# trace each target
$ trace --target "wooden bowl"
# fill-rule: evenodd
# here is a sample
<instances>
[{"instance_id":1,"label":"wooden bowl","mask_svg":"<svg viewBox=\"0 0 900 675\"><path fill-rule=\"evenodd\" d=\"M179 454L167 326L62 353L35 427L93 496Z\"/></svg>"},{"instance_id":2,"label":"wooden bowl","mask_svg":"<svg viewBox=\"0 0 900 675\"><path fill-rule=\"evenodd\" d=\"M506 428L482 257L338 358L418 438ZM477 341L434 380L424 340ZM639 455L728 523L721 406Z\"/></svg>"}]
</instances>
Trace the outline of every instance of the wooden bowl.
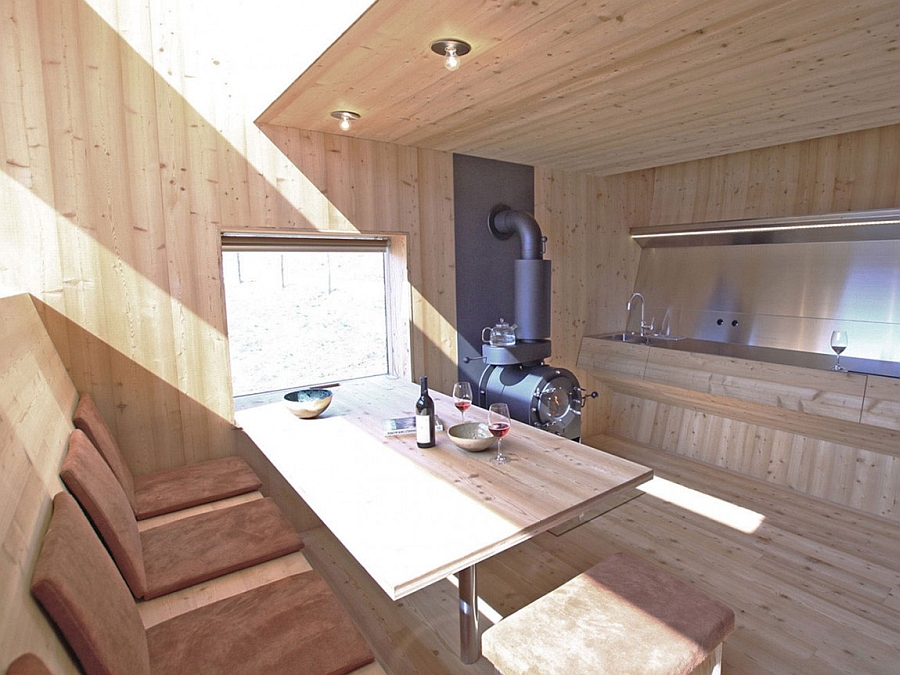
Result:
<instances>
[{"instance_id":1,"label":"wooden bowl","mask_svg":"<svg viewBox=\"0 0 900 675\"><path fill-rule=\"evenodd\" d=\"M327 409L331 402L333 394L330 390L324 389L306 389L288 393L284 397L285 404L292 413L299 418L308 419L315 418Z\"/></svg>"},{"instance_id":2,"label":"wooden bowl","mask_svg":"<svg viewBox=\"0 0 900 675\"><path fill-rule=\"evenodd\" d=\"M486 450L494 443L495 439L491 434L486 423L472 423L465 423L453 426L448 429L448 435L453 443L462 449L471 452L478 452Z\"/></svg>"}]
</instances>

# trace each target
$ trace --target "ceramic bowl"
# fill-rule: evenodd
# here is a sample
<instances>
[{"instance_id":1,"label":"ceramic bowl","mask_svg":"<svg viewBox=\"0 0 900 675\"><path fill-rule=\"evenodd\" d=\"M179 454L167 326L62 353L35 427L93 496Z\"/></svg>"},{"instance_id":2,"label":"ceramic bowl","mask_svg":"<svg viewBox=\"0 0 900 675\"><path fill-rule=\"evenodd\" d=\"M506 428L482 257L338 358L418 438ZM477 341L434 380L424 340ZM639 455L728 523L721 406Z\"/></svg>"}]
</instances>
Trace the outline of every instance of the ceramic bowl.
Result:
<instances>
[{"instance_id":1,"label":"ceramic bowl","mask_svg":"<svg viewBox=\"0 0 900 675\"><path fill-rule=\"evenodd\" d=\"M473 422L456 425L449 428L447 433L453 443L462 449L471 452L477 452L484 451L494 443L495 439L491 434L486 424Z\"/></svg>"},{"instance_id":2,"label":"ceramic bowl","mask_svg":"<svg viewBox=\"0 0 900 675\"><path fill-rule=\"evenodd\" d=\"M332 391L325 389L307 389L288 393L284 397L285 404L291 412L299 418L308 419L315 418L327 409L332 400Z\"/></svg>"}]
</instances>

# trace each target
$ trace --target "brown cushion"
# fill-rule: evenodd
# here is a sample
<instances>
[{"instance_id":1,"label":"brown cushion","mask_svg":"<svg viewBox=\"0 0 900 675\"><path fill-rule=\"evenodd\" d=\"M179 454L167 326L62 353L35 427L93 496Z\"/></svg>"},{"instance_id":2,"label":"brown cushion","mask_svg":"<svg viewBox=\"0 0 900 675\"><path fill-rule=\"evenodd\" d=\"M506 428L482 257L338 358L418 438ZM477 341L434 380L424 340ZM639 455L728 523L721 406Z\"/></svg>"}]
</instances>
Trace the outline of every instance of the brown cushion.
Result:
<instances>
[{"instance_id":1,"label":"brown cushion","mask_svg":"<svg viewBox=\"0 0 900 675\"><path fill-rule=\"evenodd\" d=\"M26 653L18 657L11 663L6 671L7 675L51 675L50 671L40 658L34 654L30 653Z\"/></svg>"},{"instance_id":2,"label":"brown cushion","mask_svg":"<svg viewBox=\"0 0 900 675\"><path fill-rule=\"evenodd\" d=\"M696 668L734 629L734 614L731 609L652 565L632 556L620 553L612 556L488 629L483 636L483 654L505 675L540 673L544 675L587 673L626 675L684 675Z\"/></svg>"},{"instance_id":3,"label":"brown cushion","mask_svg":"<svg viewBox=\"0 0 900 675\"><path fill-rule=\"evenodd\" d=\"M92 398L87 394L81 394L73 419L75 427L82 430L101 454L122 486L133 511L137 511L137 504L133 476L125 461L124 457L111 431Z\"/></svg>"},{"instance_id":4,"label":"brown cushion","mask_svg":"<svg viewBox=\"0 0 900 675\"><path fill-rule=\"evenodd\" d=\"M150 675L150 664L146 635L134 600L112 561L78 505L68 493L58 493L53 500L53 512L32 580L32 593L58 627L80 662L87 675Z\"/></svg>"},{"instance_id":5,"label":"brown cushion","mask_svg":"<svg viewBox=\"0 0 900 675\"><path fill-rule=\"evenodd\" d=\"M174 591L299 550L303 545L300 536L271 499L264 498L185 518L141 532L143 556L147 585L143 598L148 599Z\"/></svg>"},{"instance_id":6,"label":"brown cushion","mask_svg":"<svg viewBox=\"0 0 900 675\"><path fill-rule=\"evenodd\" d=\"M238 495L260 489L262 484L258 477L244 460L238 457L227 457L134 477L134 486L136 502L136 516L139 520Z\"/></svg>"},{"instance_id":7,"label":"brown cushion","mask_svg":"<svg viewBox=\"0 0 900 675\"><path fill-rule=\"evenodd\" d=\"M186 673L227 673L231 675L319 675L348 673L373 660L372 654L343 608L320 576L315 571L308 571L200 608L152 627L146 632L154 675L182 675Z\"/></svg>"},{"instance_id":8,"label":"brown cushion","mask_svg":"<svg viewBox=\"0 0 900 675\"><path fill-rule=\"evenodd\" d=\"M109 467L88 438L81 430L75 429L70 436L68 451L60 472L60 477L81 505L97 529L129 587L136 598L142 598L147 590L147 583L141 538L133 512L124 491Z\"/></svg>"}]
</instances>

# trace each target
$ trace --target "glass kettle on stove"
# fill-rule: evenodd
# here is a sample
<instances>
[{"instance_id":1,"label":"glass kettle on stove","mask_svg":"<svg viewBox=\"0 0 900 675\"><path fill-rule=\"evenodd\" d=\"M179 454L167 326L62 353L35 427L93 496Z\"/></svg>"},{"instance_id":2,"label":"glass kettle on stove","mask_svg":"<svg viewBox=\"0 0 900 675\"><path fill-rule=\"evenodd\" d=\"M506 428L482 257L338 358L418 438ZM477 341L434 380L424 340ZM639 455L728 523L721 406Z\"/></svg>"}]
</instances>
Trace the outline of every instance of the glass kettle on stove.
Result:
<instances>
[{"instance_id":1,"label":"glass kettle on stove","mask_svg":"<svg viewBox=\"0 0 900 675\"><path fill-rule=\"evenodd\" d=\"M499 322L493 327L485 327L482 332L482 339L485 344L489 344L493 346L508 346L515 345L516 341L515 331L517 327L515 324L509 325L502 317Z\"/></svg>"}]
</instances>

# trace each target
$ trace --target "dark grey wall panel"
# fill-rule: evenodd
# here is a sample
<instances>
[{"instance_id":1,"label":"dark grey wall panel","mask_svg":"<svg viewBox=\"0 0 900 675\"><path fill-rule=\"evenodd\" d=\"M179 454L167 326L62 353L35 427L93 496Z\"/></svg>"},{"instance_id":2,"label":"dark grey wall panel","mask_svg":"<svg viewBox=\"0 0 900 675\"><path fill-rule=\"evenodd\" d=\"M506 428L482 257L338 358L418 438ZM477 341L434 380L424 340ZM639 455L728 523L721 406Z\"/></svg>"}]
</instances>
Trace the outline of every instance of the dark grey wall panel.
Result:
<instances>
[{"instance_id":1,"label":"dark grey wall panel","mask_svg":"<svg viewBox=\"0 0 900 675\"><path fill-rule=\"evenodd\" d=\"M521 254L518 236L502 242L489 232L488 221L492 207L501 203L518 210L534 213L534 167L454 154L454 189L456 260L457 319L459 378L472 382L474 391L485 366L480 360L466 364L463 359L481 357L481 332L484 327L494 325L501 317L514 322L515 295L513 281L514 262Z\"/></svg>"}]
</instances>

